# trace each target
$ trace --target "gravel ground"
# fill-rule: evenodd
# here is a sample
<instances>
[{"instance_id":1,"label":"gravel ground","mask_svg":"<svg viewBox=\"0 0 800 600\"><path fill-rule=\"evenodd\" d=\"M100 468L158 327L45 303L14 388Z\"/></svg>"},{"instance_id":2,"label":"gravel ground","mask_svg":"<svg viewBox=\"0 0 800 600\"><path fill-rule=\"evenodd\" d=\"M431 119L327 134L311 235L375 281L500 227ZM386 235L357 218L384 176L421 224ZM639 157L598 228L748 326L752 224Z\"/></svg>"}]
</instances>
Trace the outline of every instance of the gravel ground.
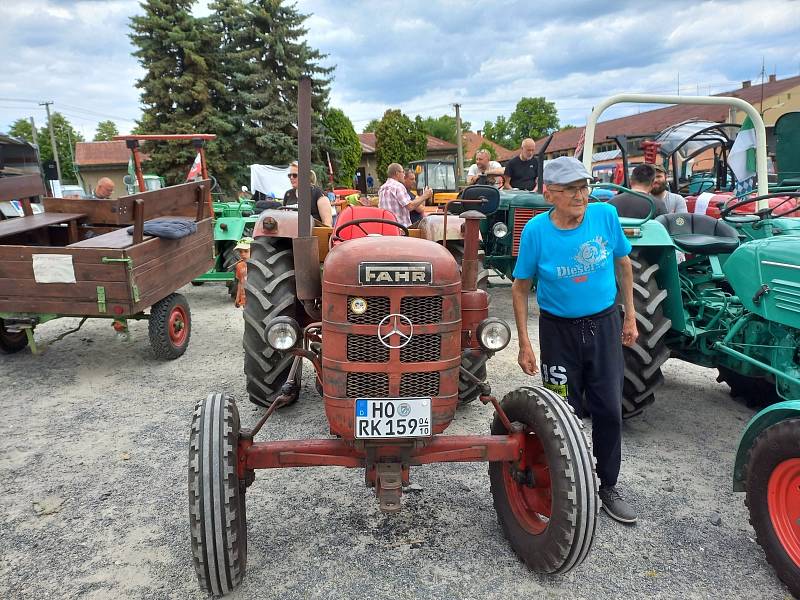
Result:
<instances>
[{"instance_id":1,"label":"gravel ground","mask_svg":"<svg viewBox=\"0 0 800 600\"><path fill-rule=\"evenodd\" d=\"M508 596L550 598L790 598L768 565L749 525L742 495L730 491L735 444L752 411L729 398L727 387L714 381L715 372L673 360L665 366L667 383L645 415L625 423L621 487L640 513L636 527L618 525L601 513L593 549L584 564L565 576L549 578L528 573L510 550L496 521L485 464L433 465L412 469L412 478L423 490L404 495L402 513L384 517L359 471L340 468L261 471L248 492L249 552L246 580L233 597L342 598L486 598ZM227 391L237 397L244 426L252 425L262 412L245 399L241 345L242 320L219 285L183 289L193 309L194 329L187 355L173 362L157 362L149 352L146 321L132 324L133 342L118 341L107 321L94 320L34 358L28 351L4 357L0 385L4 417L0 426L0 598L84 598L201 598L191 561L187 511L187 442L194 403L212 390ZM327 421L307 369L301 402L276 414L259 439L324 437ZM516 366L516 340L489 364L490 382L499 396L529 381ZM487 433L492 409L476 403L461 410L448 433ZM494 314L512 320L509 287L492 288ZM46 343L78 322L66 318L37 328L37 339Z\"/></svg>"}]
</instances>

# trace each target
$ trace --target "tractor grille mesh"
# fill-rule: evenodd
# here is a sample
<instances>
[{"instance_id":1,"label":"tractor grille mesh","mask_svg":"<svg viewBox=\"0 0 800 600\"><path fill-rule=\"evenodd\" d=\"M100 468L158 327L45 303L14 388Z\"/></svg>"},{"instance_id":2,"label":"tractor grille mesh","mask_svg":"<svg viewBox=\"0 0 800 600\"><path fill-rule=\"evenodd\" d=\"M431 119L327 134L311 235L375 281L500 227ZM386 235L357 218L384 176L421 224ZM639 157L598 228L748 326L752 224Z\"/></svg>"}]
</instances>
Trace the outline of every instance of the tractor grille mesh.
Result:
<instances>
[{"instance_id":1,"label":"tractor grille mesh","mask_svg":"<svg viewBox=\"0 0 800 600\"><path fill-rule=\"evenodd\" d=\"M347 396L351 398L375 398L388 397L389 393L389 388L388 375L384 373L365 373L349 372L347 375Z\"/></svg>"},{"instance_id":2,"label":"tractor grille mesh","mask_svg":"<svg viewBox=\"0 0 800 600\"><path fill-rule=\"evenodd\" d=\"M418 372L416 373L404 373L401 377L399 396L403 397L435 397L439 395L439 382L440 376L439 372Z\"/></svg>"},{"instance_id":3,"label":"tractor grille mesh","mask_svg":"<svg viewBox=\"0 0 800 600\"><path fill-rule=\"evenodd\" d=\"M408 344L400 350L400 358L401 362L406 363L436 361L440 359L441 349L441 339L439 334L421 334L412 336Z\"/></svg>"},{"instance_id":4,"label":"tractor grille mesh","mask_svg":"<svg viewBox=\"0 0 800 600\"><path fill-rule=\"evenodd\" d=\"M431 324L439 323L442 318L442 296L409 296L402 298L400 312L411 320L415 324Z\"/></svg>"},{"instance_id":5,"label":"tractor grille mesh","mask_svg":"<svg viewBox=\"0 0 800 600\"><path fill-rule=\"evenodd\" d=\"M530 208L514 208L513 236L512 256L518 256L522 230L527 223L534 215L534 210Z\"/></svg>"},{"instance_id":6,"label":"tractor grille mesh","mask_svg":"<svg viewBox=\"0 0 800 600\"><path fill-rule=\"evenodd\" d=\"M347 337L347 360L354 362L380 363L389 361L389 349L380 343L376 335L363 335L349 334ZM412 343L414 338L412 336Z\"/></svg>"},{"instance_id":7,"label":"tractor grille mesh","mask_svg":"<svg viewBox=\"0 0 800 600\"><path fill-rule=\"evenodd\" d=\"M360 324L378 324L382 318L390 313L390 302L388 297L372 297L366 296L362 298L367 301L367 309L365 313L360 315L354 314L350 308L351 302L355 297L349 295L347 301L348 311L347 318L349 323Z\"/></svg>"}]
</instances>

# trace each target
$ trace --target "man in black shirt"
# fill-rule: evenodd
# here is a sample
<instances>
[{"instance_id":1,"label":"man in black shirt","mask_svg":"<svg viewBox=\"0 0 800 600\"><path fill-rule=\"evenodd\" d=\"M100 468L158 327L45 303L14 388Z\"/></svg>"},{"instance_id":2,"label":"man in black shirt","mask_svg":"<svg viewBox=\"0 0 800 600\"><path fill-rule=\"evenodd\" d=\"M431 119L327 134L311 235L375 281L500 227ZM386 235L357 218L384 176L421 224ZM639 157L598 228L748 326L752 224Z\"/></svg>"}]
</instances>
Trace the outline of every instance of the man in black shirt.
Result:
<instances>
[{"instance_id":1,"label":"man in black shirt","mask_svg":"<svg viewBox=\"0 0 800 600\"><path fill-rule=\"evenodd\" d=\"M509 160L505 168L505 182L504 189L514 188L524 190L532 190L535 188L538 174L538 162L534 155L536 150L534 139L526 138L521 145L520 154Z\"/></svg>"},{"instance_id":2,"label":"man in black shirt","mask_svg":"<svg viewBox=\"0 0 800 600\"><path fill-rule=\"evenodd\" d=\"M607 202L616 207L619 216L633 218L642 219L648 216L651 206L647 200L637 195L626 192L622 192L611 199ZM649 195L655 178L656 170L652 164L639 164L632 170L630 181L630 189L634 191ZM667 208L663 200L651 196L655 204L655 210L653 217L668 213Z\"/></svg>"}]
</instances>

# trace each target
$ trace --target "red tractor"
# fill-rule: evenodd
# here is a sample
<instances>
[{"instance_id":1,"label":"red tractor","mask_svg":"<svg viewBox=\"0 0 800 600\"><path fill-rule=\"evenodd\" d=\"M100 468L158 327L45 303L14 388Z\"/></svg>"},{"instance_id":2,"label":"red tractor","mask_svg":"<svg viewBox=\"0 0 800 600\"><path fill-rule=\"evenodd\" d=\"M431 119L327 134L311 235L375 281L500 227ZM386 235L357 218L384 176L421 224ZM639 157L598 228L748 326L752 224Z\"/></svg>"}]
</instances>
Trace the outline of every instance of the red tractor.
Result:
<instances>
[{"instance_id":1,"label":"red tractor","mask_svg":"<svg viewBox=\"0 0 800 600\"><path fill-rule=\"evenodd\" d=\"M366 207L342 215L331 239L321 275L318 262L319 240L311 232L308 176L310 161L310 80L301 80L299 105L300 175L297 235L288 250L262 263L255 252L247 282L248 302L262 302L289 279L284 273L274 277L269 270L293 255L294 288L282 304L286 314L272 314L264 326L265 360L277 355L289 364L283 389L252 429L241 429L236 402L226 394L214 393L197 403L191 429L189 459L189 493L192 549L200 587L216 596L232 591L244 577L247 544L245 497L258 469L322 466L364 468L366 485L374 487L381 511L398 512L403 488L410 483L410 467L437 462L489 461L490 486L499 522L512 548L530 569L544 573L564 573L580 564L590 551L598 513L597 480L581 422L559 396L539 386L519 388L498 401L485 381L471 374L480 400L496 408L490 435L442 435L457 413L460 380L471 372L463 366L463 354L482 360L508 345L512 332L504 321L488 316L488 293L477 288L480 209L493 200L482 197L462 201L472 209L463 213L465 248L461 266L444 245L410 236L408 229L380 209ZM305 440L255 441L255 436L276 408L295 399L303 359L312 363L332 437Z\"/></svg>"}]
</instances>

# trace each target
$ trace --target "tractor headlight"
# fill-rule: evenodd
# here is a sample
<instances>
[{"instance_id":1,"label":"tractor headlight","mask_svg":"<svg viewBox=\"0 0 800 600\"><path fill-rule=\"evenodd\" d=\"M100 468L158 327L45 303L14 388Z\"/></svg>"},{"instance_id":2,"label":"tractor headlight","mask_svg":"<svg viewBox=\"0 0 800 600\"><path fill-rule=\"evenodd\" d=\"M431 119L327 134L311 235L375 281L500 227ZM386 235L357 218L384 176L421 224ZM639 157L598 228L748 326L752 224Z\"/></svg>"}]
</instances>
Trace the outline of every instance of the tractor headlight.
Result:
<instances>
[{"instance_id":1,"label":"tractor headlight","mask_svg":"<svg viewBox=\"0 0 800 600\"><path fill-rule=\"evenodd\" d=\"M267 329L267 341L272 348L281 351L289 350L295 346L300 336L299 326L295 320L289 317L279 317L271 322Z\"/></svg>"},{"instance_id":2,"label":"tractor headlight","mask_svg":"<svg viewBox=\"0 0 800 600\"><path fill-rule=\"evenodd\" d=\"M496 352L502 350L507 346L511 338L511 331L509 325L501 319L495 317L491 317L482 321L477 328L477 335L479 343L485 351Z\"/></svg>"},{"instance_id":3,"label":"tractor headlight","mask_svg":"<svg viewBox=\"0 0 800 600\"><path fill-rule=\"evenodd\" d=\"M505 237L508 233L508 228L506 224L502 222L497 222L492 228L493 235L497 238L501 238Z\"/></svg>"}]
</instances>

